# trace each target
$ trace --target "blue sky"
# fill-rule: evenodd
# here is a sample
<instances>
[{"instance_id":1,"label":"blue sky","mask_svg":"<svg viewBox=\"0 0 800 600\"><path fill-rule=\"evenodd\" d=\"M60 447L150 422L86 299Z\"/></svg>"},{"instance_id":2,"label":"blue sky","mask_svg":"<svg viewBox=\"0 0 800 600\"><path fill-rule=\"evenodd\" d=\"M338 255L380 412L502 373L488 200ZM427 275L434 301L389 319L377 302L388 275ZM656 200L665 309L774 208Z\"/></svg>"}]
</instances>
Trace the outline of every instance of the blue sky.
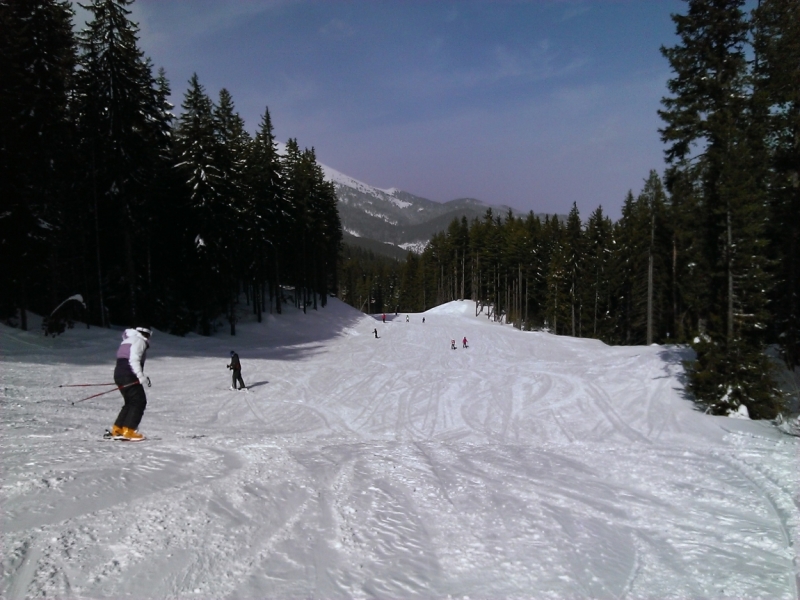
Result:
<instances>
[{"instance_id":1,"label":"blue sky","mask_svg":"<svg viewBox=\"0 0 800 600\"><path fill-rule=\"evenodd\" d=\"M676 43L670 14L686 10L681 0L512 1L376 0L138 0L133 6L133 18L140 23L140 46L156 65L166 68L177 110L193 72L215 100L221 88L228 88L249 130L254 131L268 105L278 139L297 138L301 147L315 147L320 162L381 189L395 187L439 202L467 196L524 210L566 213L575 201L584 219L599 205L615 220L627 190L639 191L651 168L663 172L663 148L657 130L661 125L657 112L671 72L658 47Z\"/></svg>"}]
</instances>

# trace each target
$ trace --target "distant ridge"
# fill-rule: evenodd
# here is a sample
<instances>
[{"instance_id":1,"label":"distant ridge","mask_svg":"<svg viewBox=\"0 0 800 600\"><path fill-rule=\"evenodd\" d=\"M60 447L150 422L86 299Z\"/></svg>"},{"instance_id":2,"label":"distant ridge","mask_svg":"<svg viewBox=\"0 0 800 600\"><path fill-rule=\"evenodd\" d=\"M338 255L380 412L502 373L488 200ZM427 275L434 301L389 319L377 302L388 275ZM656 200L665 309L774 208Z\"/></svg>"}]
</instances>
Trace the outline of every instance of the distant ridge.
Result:
<instances>
[{"instance_id":1,"label":"distant ridge","mask_svg":"<svg viewBox=\"0 0 800 600\"><path fill-rule=\"evenodd\" d=\"M528 214L504 205L491 205L474 198L460 198L442 203L433 201L395 188L383 189L372 186L320 163L325 179L333 184L337 195L339 212L345 236L345 242L394 258L407 256L408 251L421 253L433 235L446 229L453 220L466 217L468 221L483 217L488 209L492 209L494 215L504 218L509 211L517 217ZM286 147L279 142L278 153L283 154ZM535 214L542 219L546 216L543 212ZM561 219L566 219L566 215L554 215Z\"/></svg>"},{"instance_id":2,"label":"distant ridge","mask_svg":"<svg viewBox=\"0 0 800 600\"><path fill-rule=\"evenodd\" d=\"M490 207L494 214L502 218L510 211L516 216L523 216L527 214L503 205L491 205L474 198L461 198L441 203L417 196L395 188L380 189L343 174L325 165L321 165L325 178L334 184L338 200L338 207L343 229L347 236L347 242L365 247L365 240L372 240L400 248L405 256L408 250L420 253L434 234L445 230L453 220L466 217L469 222L476 218L482 218ZM385 248L372 246L378 252ZM541 219L546 215L537 214Z\"/></svg>"}]
</instances>

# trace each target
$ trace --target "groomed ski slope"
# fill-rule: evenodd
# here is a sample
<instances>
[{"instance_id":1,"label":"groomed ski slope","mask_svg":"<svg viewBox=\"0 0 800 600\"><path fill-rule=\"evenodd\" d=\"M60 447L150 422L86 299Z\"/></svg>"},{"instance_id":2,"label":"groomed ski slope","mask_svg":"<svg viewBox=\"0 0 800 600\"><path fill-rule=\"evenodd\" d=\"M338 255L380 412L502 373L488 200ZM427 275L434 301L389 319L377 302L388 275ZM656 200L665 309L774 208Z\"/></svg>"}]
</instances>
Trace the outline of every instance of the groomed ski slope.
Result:
<instances>
[{"instance_id":1,"label":"groomed ski slope","mask_svg":"<svg viewBox=\"0 0 800 600\"><path fill-rule=\"evenodd\" d=\"M100 441L122 404L118 392L71 405L98 388L57 388L59 384L110 381L120 331L76 328L55 339L0 326L2 393L0 398L2 598L472 598L798 598L797 545L800 535L798 439L780 433L768 423L702 415L682 394L682 350L668 347L609 347L597 341L521 331L476 316L473 302L453 302L423 314L391 316L386 325L333 299L327 308L304 315L290 306L281 317L240 324L237 336L178 338L155 332L145 370L153 381L141 430L153 439L140 443ZM231 392L227 361L231 348L239 352L250 393Z\"/></svg>"}]
</instances>

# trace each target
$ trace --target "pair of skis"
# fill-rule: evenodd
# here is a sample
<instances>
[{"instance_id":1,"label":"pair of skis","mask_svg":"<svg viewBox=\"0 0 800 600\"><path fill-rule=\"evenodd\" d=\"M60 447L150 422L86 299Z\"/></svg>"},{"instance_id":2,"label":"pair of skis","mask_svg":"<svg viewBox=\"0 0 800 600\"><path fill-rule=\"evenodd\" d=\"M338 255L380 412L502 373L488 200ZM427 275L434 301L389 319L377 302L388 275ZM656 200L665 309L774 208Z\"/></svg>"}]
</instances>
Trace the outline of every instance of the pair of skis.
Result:
<instances>
[{"instance_id":1,"label":"pair of skis","mask_svg":"<svg viewBox=\"0 0 800 600\"><path fill-rule=\"evenodd\" d=\"M106 429L102 437L103 441L112 441L131 442L133 443L151 440L157 440L162 438L156 438L144 437L136 439L132 439L119 436L114 436L110 430Z\"/></svg>"}]
</instances>

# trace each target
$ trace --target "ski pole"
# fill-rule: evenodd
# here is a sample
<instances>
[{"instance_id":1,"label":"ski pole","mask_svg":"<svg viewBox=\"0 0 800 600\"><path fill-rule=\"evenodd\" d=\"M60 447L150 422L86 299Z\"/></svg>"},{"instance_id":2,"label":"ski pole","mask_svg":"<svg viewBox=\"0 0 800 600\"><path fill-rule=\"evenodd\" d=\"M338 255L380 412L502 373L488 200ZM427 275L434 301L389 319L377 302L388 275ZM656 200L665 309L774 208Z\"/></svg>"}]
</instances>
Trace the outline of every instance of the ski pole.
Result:
<instances>
[{"instance_id":1,"label":"ski pole","mask_svg":"<svg viewBox=\"0 0 800 600\"><path fill-rule=\"evenodd\" d=\"M82 402L86 400L110 393L117 390L121 390L135 384L139 383L137 379L137 381L121 386L118 386L110 390L96 394L90 396L73 402L72 403L73 406L76 402Z\"/></svg>"},{"instance_id":2,"label":"ski pole","mask_svg":"<svg viewBox=\"0 0 800 600\"><path fill-rule=\"evenodd\" d=\"M113 386L117 385L113 382L109 383L103 383L81 384L63 384L58 386L59 388L66 387L80 387L103 386Z\"/></svg>"}]
</instances>

